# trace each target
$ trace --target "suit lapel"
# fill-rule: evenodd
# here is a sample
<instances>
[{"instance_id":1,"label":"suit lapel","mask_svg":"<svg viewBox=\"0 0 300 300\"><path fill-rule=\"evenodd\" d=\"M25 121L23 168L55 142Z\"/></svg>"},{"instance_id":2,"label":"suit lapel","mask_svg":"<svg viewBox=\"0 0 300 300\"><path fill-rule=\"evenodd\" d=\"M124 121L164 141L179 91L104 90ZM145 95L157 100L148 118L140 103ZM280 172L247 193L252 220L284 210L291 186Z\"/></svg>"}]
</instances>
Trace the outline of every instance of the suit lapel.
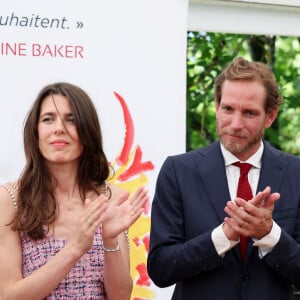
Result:
<instances>
[{"instance_id":1,"label":"suit lapel","mask_svg":"<svg viewBox=\"0 0 300 300\"><path fill-rule=\"evenodd\" d=\"M225 169L225 165L223 157L221 153L220 146L219 142L216 142L201 151L201 156L198 160L197 163L199 171L203 184L203 185L206 190L208 199L211 201L215 209L217 215L221 222L223 222L225 215L224 208L227 202L230 198L228 186Z\"/></svg>"},{"instance_id":2,"label":"suit lapel","mask_svg":"<svg viewBox=\"0 0 300 300\"><path fill-rule=\"evenodd\" d=\"M229 191L228 187L228 183L225 168L225 163L221 151L219 142L215 142L208 147L201 151L202 156L198 161L198 167L201 178L209 200L212 204L219 219L220 225L224 220L226 214L224 211L227 201L231 200ZM234 247L233 251L236 257L239 258L239 247Z\"/></svg>"},{"instance_id":3,"label":"suit lapel","mask_svg":"<svg viewBox=\"0 0 300 300\"><path fill-rule=\"evenodd\" d=\"M266 186L270 186L272 191L277 192L280 190L280 186L284 176L287 165L285 160L281 159L280 152L273 148L268 143L264 142L264 148L265 146L264 152L262 158L262 167L257 192L263 190Z\"/></svg>"},{"instance_id":4,"label":"suit lapel","mask_svg":"<svg viewBox=\"0 0 300 300\"><path fill-rule=\"evenodd\" d=\"M285 172L287 165L286 161L280 157L280 152L274 148L268 143L264 141L264 150L262 158L261 171L258 185L257 192L262 191L266 186L270 186L272 192L280 192L280 186L284 177ZM250 254L254 248L251 241L248 246L248 254L246 260L246 262Z\"/></svg>"}]
</instances>

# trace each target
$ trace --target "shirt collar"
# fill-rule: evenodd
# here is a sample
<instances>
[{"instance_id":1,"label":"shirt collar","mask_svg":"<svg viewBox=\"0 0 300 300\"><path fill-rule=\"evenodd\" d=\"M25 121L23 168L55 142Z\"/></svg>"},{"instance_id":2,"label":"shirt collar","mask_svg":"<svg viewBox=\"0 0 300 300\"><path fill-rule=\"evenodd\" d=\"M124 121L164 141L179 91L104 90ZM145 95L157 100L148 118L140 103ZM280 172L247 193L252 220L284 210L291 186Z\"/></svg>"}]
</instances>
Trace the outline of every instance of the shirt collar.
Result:
<instances>
[{"instance_id":1,"label":"shirt collar","mask_svg":"<svg viewBox=\"0 0 300 300\"><path fill-rule=\"evenodd\" d=\"M264 148L264 145L262 141L261 141L259 149L250 157L245 161L242 162L246 162L249 163L252 165L257 168L261 168L261 160ZM220 143L221 149L222 154L225 162L225 165L226 167L240 160L225 148L222 143Z\"/></svg>"}]
</instances>

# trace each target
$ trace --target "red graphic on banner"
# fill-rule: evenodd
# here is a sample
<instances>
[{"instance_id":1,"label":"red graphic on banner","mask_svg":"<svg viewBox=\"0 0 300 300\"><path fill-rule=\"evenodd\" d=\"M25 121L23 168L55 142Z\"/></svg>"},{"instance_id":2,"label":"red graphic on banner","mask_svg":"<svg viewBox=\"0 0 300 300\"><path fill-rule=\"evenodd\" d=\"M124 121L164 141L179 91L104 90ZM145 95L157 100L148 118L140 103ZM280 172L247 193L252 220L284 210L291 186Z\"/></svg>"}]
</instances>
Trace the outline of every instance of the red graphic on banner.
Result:
<instances>
[{"instance_id":1,"label":"red graphic on banner","mask_svg":"<svg viewBox=\"0 0 300 300\"><path fill-rule=\"evenodd\" d=\"M120 175L119 180L124 181L125 181L132 177L145 171L153 170L154 167L151 161L143 162L141 161L142 157L142 151L140 147L141 146L137 146L133 161L131 165L125 172Z\"/></svg>"},{"instance_id":2,"label":"red graphic on banner","mask_svg":"<svg viewBox=\"0 0 300 300\"><path fill-rule=\"evenodd\" d=\"M119 101L122 107L125 124L126 131L125 132L125 137L123 147L121 153L117 159L118 164L121 165L127 162L133 142L134 136L134 127L132 118L126 103L123 97L122 97L116 92L114 92L114 94Z\"/></svg>"},{"instance_id":3,"label":"red graphic on banner","mask_svg":"<svg viewBox=\"0 0 300 300\"><path fill-rule=\"evenodd\" d=\"M132 193L140 186L147 184L148 180L145 172L153 170L155 165L150 161L143 161L143 153L141 145L134 145L134 136L135 132L134 123L126 102L122 96L116 92L113 93L121 105L123 113L125 129L125 133L123 145L119 155L112 164L111 164L115 172L112 181L123 188L128 190ZM133 280L135 283L133 289L131 300L148 300L156 298L154 292L150 289L151 281L147 272L146 262L149 249L150 214L150 204L144 208L144 212L138 220L133 224L129 230L130 246L130 253L131 273Z\"/></svg>"},{"instance_id":4,"label":"red graphic on banner","mask_svg":"<svg viewBox=\"0 0 300 300\"><path fill-rule=\"evenodd\" d=\"M143 286L150 286L151 282L150 283L150 279L147 273L147 268L145 263L142 263L137 266L136 267L136 268L140 275L136 283L137 284Z\"/></svg>"}]
</instances>

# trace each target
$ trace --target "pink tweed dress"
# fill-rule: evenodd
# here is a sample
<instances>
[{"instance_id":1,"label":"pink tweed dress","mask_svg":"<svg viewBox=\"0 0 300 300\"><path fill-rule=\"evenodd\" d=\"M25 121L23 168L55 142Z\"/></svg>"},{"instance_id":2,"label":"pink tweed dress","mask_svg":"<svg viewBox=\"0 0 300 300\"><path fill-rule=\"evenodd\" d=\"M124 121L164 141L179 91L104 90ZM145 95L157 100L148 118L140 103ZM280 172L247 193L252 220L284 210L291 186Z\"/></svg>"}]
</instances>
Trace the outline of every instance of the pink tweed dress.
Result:
<instances>
[{"instance_id":1,"label":"pink tweed dress","mask_svg":"<svg viewBox=\"0 0 300 300\"><path fill-rule=\"evenodd\" d=\"M92 248L77 262L67 275L60 283L45 299L58 299L103 300L107 299L104 287L104 254L101 227L99 227L95 234ZM67 241L47 234L44 239L35 241L23 234L21 234L22 260L22 268L23 276L26 277L45 264L58 252L67 244ZM0 186L5 188L9 194L16 209L17 209L17 205L13 190L19 191L15 183L8 183Z\"/></svg>"},{"instance_id":2,"label":"pink tweed dress","mask_svg":"<svg viewBox=\"0 0 300 300\"><path fill-rule=\"evenodd\" d=\"M102 244L101 232L100 227L96 232L93 246L74 266L63 280L45 299L60 299L101 300L105 300L106 298L103 280L104 266L104 256ZM25 277L43 265L66 245L67 241L51 236L46 236L46 238L42 240L34 241L24 235L21 238L23 254L23 260L22 264L23 276Z\"/></svg>"}]
</instances>

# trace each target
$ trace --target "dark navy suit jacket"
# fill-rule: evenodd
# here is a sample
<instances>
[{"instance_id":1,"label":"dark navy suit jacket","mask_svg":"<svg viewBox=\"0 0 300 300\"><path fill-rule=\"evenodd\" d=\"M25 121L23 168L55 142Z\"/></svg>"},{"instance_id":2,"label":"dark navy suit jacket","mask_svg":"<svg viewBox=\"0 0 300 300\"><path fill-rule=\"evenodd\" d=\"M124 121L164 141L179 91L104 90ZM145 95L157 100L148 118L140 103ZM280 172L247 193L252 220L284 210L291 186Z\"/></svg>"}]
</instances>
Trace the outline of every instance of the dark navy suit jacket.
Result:
<instances>
[{"instance_id":1,"label":"dark navy suit jacket","mask_svg":"<svg viewBox=\"0 0 300 300\"><path fill-rule=\"evenodd\" d=\"M262 167L257 191L263 190L268 184L273 191L281 194L280 200L276 202L273 217L276 223L281 227L282 231L279 241L270 253L261 260L258 255L258 249L249 242L248 253L245 263L241 262L238 245L226 253L223 258L218 255L212 242L211 236L212 230L222 223L225 216L224 207L230 198L223 158L218 141L209 146L183 154L168 157L161 168L157 181L154 199L152 204L150 242L150 247L147 264L149 276L158 287L166 287L176 284L172 300L283 300L294 299L293 292L293 287L300 287L300 159L296 157L277 150L265 142L262 160Z\"/></svg>"}]
</instances>

